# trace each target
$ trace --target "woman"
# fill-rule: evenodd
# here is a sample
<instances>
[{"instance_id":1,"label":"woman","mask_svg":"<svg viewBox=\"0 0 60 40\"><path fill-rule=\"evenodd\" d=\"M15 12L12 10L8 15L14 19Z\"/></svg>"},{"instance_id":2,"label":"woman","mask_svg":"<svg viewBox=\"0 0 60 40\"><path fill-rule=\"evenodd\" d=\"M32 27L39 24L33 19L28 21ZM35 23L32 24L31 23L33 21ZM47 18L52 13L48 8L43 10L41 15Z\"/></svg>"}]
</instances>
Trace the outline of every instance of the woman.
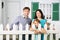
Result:
<instances>
[{"instance_id":1,"label":"woman","mask_svg":"<svg viewBox=\"0 0 60 40\"><path fill-rule=\"evenodd\" d=\"M45 31L44 26L46 23L47 22L44 18L43 12L39 9L37 11L36 9L35 15L35 19L34 18L32 22L33 22L36 18L37 19L40 21L42 33L41 36L41 40L44 40L44 33L46 33L46 29Z\"/></svg>"}]
</instances>

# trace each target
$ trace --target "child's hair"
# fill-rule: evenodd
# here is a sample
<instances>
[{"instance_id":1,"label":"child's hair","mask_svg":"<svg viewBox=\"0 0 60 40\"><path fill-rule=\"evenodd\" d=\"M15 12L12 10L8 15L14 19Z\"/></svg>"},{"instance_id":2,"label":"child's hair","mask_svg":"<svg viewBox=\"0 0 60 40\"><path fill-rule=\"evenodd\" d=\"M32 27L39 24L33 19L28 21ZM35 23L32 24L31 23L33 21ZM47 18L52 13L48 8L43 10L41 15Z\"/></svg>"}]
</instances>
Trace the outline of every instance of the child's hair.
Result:
<instances>
[{"instance_id":1,"label":"child's hair","mask_svg":"<svg viewBox=\"0 0 60 40\"><path fill-rule=\"evenodd\" d=\"M41 22L37 19L33 20L39 23Z\"/></svg>"}]
</instances>

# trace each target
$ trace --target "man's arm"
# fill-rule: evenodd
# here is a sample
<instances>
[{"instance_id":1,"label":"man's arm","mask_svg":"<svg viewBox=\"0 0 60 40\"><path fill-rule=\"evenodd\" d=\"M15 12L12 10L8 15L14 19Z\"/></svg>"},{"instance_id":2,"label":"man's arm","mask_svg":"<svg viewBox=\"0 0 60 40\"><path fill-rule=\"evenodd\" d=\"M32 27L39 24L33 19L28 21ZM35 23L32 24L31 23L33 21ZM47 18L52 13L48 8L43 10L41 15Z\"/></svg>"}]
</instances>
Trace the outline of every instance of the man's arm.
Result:
<instances>
[{"instance_id":1,"label":"man's arm","mask_svg":"<svg viewBox=\"0 0 60 40\"><path fill-rule=\"evenodd\" d=\"M17 17L10 25L10 30L14 29L13 28L14 23L15 24L18 25L19 23L19 17Z\"/></svg>"}]
</instances>

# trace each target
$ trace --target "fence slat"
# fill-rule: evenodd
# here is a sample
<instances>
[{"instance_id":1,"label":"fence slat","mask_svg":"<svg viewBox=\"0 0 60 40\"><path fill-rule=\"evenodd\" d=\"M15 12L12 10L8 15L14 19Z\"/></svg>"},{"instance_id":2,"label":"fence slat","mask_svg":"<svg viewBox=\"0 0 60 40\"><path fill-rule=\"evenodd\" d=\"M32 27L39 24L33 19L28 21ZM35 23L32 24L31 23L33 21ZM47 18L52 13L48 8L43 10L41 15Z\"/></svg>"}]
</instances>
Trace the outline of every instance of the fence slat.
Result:
<instances>
[{"instance_id":1,"label":"fence slat","mask_svg":"<svg viewBox=\"0 0 60 40\"><path fill-rule=\"evenodd\" d=\"M32 34L32 40L34 40L34 34Z\"/></svg>"},{"instance_id":2,"label":"fence slat","mask_svg":"<svg viewBox=\"0 0 60 40\"><path fill-rule=\"evenodd\" d=\"M22 25L23 24L19 23L19 31L22 31ZM22 34L19 34L19 40L22 40Z\"/></svg>"},{"instance_id":3,"label":"fence slat","mask_svg":"<svg viewBox=\"0 0 60 40\"><path fill-rule=\"evenodd\" d=\"M3 24L0 24L0 31L3 31Z\"/></svg>"},{"instance_id":4,"label":"fence slat","mask_svg":"<svg viewBox=\"0 0 60 40\"><path fill-rule=\"evenodd\" d=\"M60 35L56 34L56 40L59 40L58 36Z\"/></svg>"},{"instance_id":5,"label":"fence slat","mask_svg":"<svg viewBox=\"0 0 60 40\"><path fill-rule=\"evenodd\" d=\"M14 24L13 27L13 31L16 31L18 26Z\"/></svg>"},{"instance_id":6,"label":"fence slat","mask_svg":"<svg viewBox=\"0 0 60 40\"><path fill-rule=\"evenodd\" d=\"M0 35L0 40L3 40L3 35Z\"/></svg>"},{"instance_id":7,"label":"fence slat","mask_svg":"<svg viewBox=\"0 0 60 40\"><path fill-rule=\"evenodd\" d=\"M3 25L1 23L0 27L0 31L3 31ZM0 37L0 40L3 40L3 35L1 33Z\"/></svg>"},{"instance_id":8,"label":"fence slat","mask_svg":"<svg viewBox=\"0 0 60 40\"><path fill-rule=\"evenodd\" d=\"M19 31L22 31L22 27L23 27L21 23L19 23Z\"/></svg>"},{"instance_id":9,"label":"fence slat","mask_svg":"<svg viewBox=\"0 0 60 40\"><path fill-rule=\"evenodd\" d=\"M28 35L30 34L26 34L25 36L25 40L28 40Z\"/></svg>"},{"instance_id":10,"label":"fence slat","mask_svg":"<svg viewBox=\"0 0 60 40\"><path fill-rule=\"evenodd\" d=\"M8 23L6 26L6 28L7 30L5 31L10 31L10 27ZM9 40L9 35L7 33L6 38L6 40Z\"/></svg>"},{"instance_id":11,"label":"fence slat","mask_svg":"<svg viewBox=\"0 0 60 40\"><path fill-rule=\"evenodd\" d=\"M47 40L47 34L44 34L44 40Z\"/></svg>"},{"instance_id":12,"label":"fence slat","mask_svg":"<svg viewBox=\"0 0 60 40\"><path fill-rule=\"evenodd\" d=\"M13 35L13 40L16 40L16 35Z\"/></svg>"},{"instance_id":13,"label":"fence slat","mask_svg":"<svg viewBox=\"0 0 60 40\"><path fill-rule=\"evenodd\" d=\"M38 34L38 40L41 40L41 34Z\"/></svg>"},{"instance_id":14,"label":"fence slat","mask_svg":"<svg viewBox=\"0 0 60 40\"><path fill-rule=\"evenodd\" d=\"M50 40L53 40L53 35L54 34L50 33Z\"/></svg>"},{"instance_id":15,"label":"fence slat","mask_svg":"<svg viewBox=\"0 0 60 40\"><path fill-rule=\"evenodd\" d=\"M19 35L19 40L22 40L22 35Z\"/></svg>"},{"instance_id":16,"label":"fence slat","mask_svg":"<svg viewBox=\"0 0 60 40\"><path fill-rule=\"evenodd\" d=\"M6 40L9 40L9 35L6 35Z\"/></svg>"},{"instance_id":17,"label":"fence slat","mask_svg":"<svg viewBox=\"0 0 60 40\"><path fill-rule=\"evenodd\" d=\"M8 23L6 26L6 31L10 31L10 27Z\"/></svg>"},{"instance_id":18,"label":"fence slat","mask_svg":"<svg viewBox=\"0 0 60 40\"><path fill-rule=\"evenodd\" d=\"M26 25L25 28L26 26L26 31L30 30L29 29L29 25L27 23ZM28 40L29 36L28 38L29 34L26 34L25 36L25 40Z\"/></svg>"},{"instance_id":19,"label":"fence slat","mask_svg":"<svg viewBox=\"0 0 60 40\"><path fill-rule=\"evenodd\" d=\"M17 28L18 26L14 24L13 26L13 30L11 31L15 31L13 32L17 31ZM13 40L16 40L16 35L15 34L11 35L13 36Z\"/></svg>"}]
</instances>

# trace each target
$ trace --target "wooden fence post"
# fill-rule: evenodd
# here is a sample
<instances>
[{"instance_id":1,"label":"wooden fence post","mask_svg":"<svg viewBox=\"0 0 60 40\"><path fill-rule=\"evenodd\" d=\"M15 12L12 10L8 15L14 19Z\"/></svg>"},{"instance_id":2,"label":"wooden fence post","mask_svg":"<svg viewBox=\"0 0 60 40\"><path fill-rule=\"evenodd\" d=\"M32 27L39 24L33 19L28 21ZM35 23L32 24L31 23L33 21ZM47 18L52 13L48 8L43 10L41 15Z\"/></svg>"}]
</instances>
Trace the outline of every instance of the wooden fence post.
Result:
<instances>
[{"instance_id":1,"label":"wooden fence post","mask_svg":"<svg viewBox=\"0 0 60 40\"><path fill-rule=\"evenodd\" d=\"M0 24L0 32L4 31L3 30L3 24ZM0 34L0 40L3 40L3 36L4 35Z\"/></svg>"},{"instance_id":2,"label":"wooden fence post","mask_svg":"<svg viewBox=\"0 0 60 40\"><path fill-rule=\"evenodd\" d=\"M19 26L19 30L21 33L22 29L22 24L20 22ZM22 34L19 34L19 40L22 40Z\"/></svg>"}]
</instances>

